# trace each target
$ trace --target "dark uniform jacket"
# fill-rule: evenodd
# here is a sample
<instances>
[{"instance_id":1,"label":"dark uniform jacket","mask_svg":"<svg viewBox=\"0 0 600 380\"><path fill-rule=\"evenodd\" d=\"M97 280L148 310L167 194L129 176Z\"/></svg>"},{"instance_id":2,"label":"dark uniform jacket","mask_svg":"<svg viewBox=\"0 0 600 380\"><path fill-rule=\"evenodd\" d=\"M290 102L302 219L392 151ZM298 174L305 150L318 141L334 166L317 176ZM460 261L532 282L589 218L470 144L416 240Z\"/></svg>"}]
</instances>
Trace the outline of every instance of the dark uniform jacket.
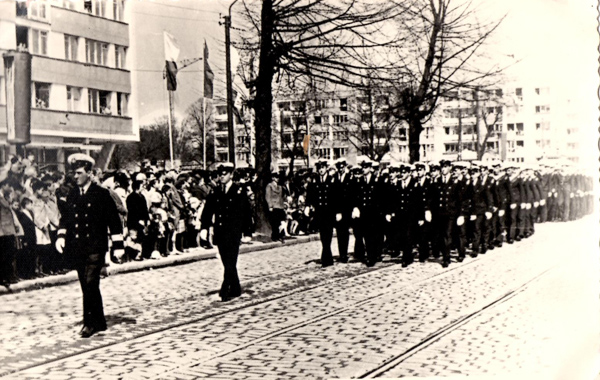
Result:
<instances>
[{"instance_id":1,"label":"dark uniform jacket","mask_svg":"<svg viewBox=\"0 0 600 380\"><path fill-rule=\"evenodd\" d=\"M430 197L432 189L432 183L430 178L424 177L422 179L417 177L414 181L415 193L415 197L413 198L414 206L414 215L417 220L424 220L425 211L431 209L431 199Z\"/></svg>"},{"instance_id":2,"label":"dark uniform jacket","mask_svg":"<svg viewBox=\"0 0 600 380\"><path fill-rule=\"evenodd\" d=\"M314 208L317 214L334 214L340 212L338 196L339 183L335 176L326 175L324 182L320 176L317 176L309 185L307 192L307 201L308 205Z\"/></svg>"},{"instance_id":3,"label":"dark uniform jacket","mask_svg":"<svg viewBox=\"0 0 600 380\"><path fill-rule=\"evenodd\" d=\"M416 216L414 212L415 210L415 199L419 198L418 192L411 178L409 178L407 186L404 186L404 181L400 179L394 184L389 184L389 196L385 198L389 202L387 212L395 214L395 218L413 218Z\"/></svg>"},{"instance_id":4,"label":"dark uniform jacket","mask_svg":"<svg viewBox=\"0 0 600 380\"><path fill-rule=\"evenodd\" d=\"M471 208L470 215L480 215L486 212L492 212L493 204L493 199L490 187L488 183L490 179L489 176L484 183L481 178L478 178L476 183L471 182L470 185L471 204Z\"/></svg>"},{"instance_id":5,"label":"dark uniform jacket","mask_svg":"<svg viewBox=\"0 0 600 380\"><path fill-rule=\"evenodd\" d=\"M221 187L217 186L208 196L201 217L201 228L206 229L214 225L214 241L217 245L223 239L230 239L241 240L242 234L249 236L251 234L252 222L252 216L250 206L245 188L233 182L226 194Z\"/></svg>"},{"instance_id":6,"label":"dark uniform jacket","mask_svg":"<svg viewBox=\"0 0 600 380\"><path fill-rule=\"evenodd\" d=\"M443 183L443 176L441 176L432 184L431 209L432 213L448 216L464 216L469 214L470 210L470 201L468 198L468 189L466 183L450 176L450 178L447 183Z\"/></svg>"},{"instance_id":7,"label":"dark uniform jacket","mask_svg":"<svg viewBox=\"0 0 600 380\"><path fill-rule=\"evenodd\" d=\"M523 196L522 198L522 191L523 193L522 184L522 179L517 177L513 179L509 179L509 183L510 197L511 202L509 205L510 207L510 204L517 204L518 207L521 202L524 202L525 197Z\"/></svg>"},{"instance_id":8,"label":"dark uniform jacket","mask_svg":"<svg viewBox=\"0 0 600 380\"><path fill-rule=\"evenodd\" d=\"M116 205L107 189L101 187L95 183L91 183L85 194L81 194L79 187L75 187L68 193L65 211L61 217L58 236L65 238L64 253L73 257L75 264L102 264L108 248L109 229L111 235L118 235L119 240L114 249L122 249L122 226Z\"/></svg>"},{"instance_id":9,"label":"dark uniform jacket","mask_svg":"<svg viewBox=\"0 0 600 380\"><path fill-rule=\"evenodd\" d=\"M351 195L353 208L357 207L360 211L361 219L365 216L370 216L375 217L380 216L380 206L384 193L382 185L377 182L375 176L371 175L368 183L366 177L356 177L352 187Z\"/></svg>"},{"instance_id":10,"label":"dark uniform jacket","mask_svg":"<svg viewBox=\"0 0 600 380\"><path fill-rule=\"evenodd\" d=\"M349 218L351 214L352 209L351 190L351 186L352 180L351 173L339 173L337 178L338 188L338 193L334 195L338 198L340 212L343 214L343 218Z\"/></svg>"},{"instance_id":11,"label":"dark uniform jacket","mask_svg":"<svg viewBox=\"0 0 600 380\"><path fill-rule=\"evenodd\" d=\"M497 206L499 210L505 210L512 203L511 199L510 186L509 178L505 175L496 180Z\"/></svg>"}]
</instances>

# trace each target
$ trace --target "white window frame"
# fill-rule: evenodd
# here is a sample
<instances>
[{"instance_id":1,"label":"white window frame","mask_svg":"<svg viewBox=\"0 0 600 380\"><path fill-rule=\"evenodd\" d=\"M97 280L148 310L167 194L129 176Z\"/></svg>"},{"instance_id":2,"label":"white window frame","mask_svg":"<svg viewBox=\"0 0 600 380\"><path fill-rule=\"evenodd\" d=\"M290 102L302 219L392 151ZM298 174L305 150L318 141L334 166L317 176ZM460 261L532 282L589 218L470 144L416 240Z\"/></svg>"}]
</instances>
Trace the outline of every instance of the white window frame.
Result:
<instances>
[{"instance_id":1,"label":"white window frame","mask_svg":"<svg viewBox=\"0 0 600 380\"><path fill-rule=\"evenodd\" d=\"M122 116L128 116L129 94L123 93L117 93L117 115Z\"/></svg>"},{"instance_id":2,"label":"white window frame","mask_svg":"<svg viewBox=\"0 0 600 380\"><path fill-rule=\"evenodd\" d=\"M126 68L127 58L127 49L125 46L115 45L115 68L124 69Z\"/></svg>"},{"instance_id":3,"label":"white window frame","mask_svg":"<svg viewBox=\"0 0 600 380\"><path fill-rule=\"evenodd\" d=\"M33 90L34 102L33 107L43 109L49 109L50 104L51 90L52 86L50 83L38 82L33 82ZM42 90L41 86L47 87L47 99L38 98L38 90Z\"/></svg>"},{"instance_id":4,"label":"white window frame","mask_svg":"<svg viewBox=\"0 0 600 380\"><path fill-rule=\"evenodd\" d=\"M92 64L103 66L107 66L108 52L108 43L98 41L90 39L86 39L86 62ZM91 50L93 47L93 51Z\"/></svg>"},{"instance_id":5,"label":"white window frame","mask_svg":"<svg viewBox=\"0 0 600 380\"><path fill-rule=\"evenodd\" d=\"M80 112L81 108L81 99L82 89L78 87L71 86L67 86L67 111L74 112Z\"/></svg>"},{"instance_id":6,"label":"white window frame","mask_svg":"<svg viewBox=\"0 0 600 380\"><path fill-rule=\"evenodd\" d=\"M29 3L28 16L29 18L36 19L41 19L46 20L48 15L46 2L42 0L38 0L36 1L32 1Z\"/></svg>"},{"instance_id":7,"label":"white window frame","mask_svg":"<svg viewBox=\"0 0 600 380\"><path fill-rule=\"evenodd\" d=\"M124 0L113 0L113 14L114 20L119 21L123 21L124 19L124 12L125 4Z\"/></svg>"},{"instance_id":8,"label":"white window frame","mask_svg":"<svg viewBox=\"0 0 600 380\"><path fill-rule=\"evenodd\" d=\"M78 46L79 44L78 37L66 34L64 34L65 50L65 59L69 61L78 61Z\"/></svg>"},{"instance_id":9,"label":"white window frame","mask_svg":"<svg viewBox=\"0 0 600 380\"><path fill-rule=\"evenodd\" d=\"M30 47L31 47L30 51L32 54L48 56L48 31L37 29L29 28L30 43Z\"/></svg>"},{"instance_id":10,"label":"white window frame","mask_svg":"<svg viewBox=\"0 0 600 380\"><path fill-rule=\"evenodd\" d=\"M88 112L91 113L98 114L100 113L99 94L99 90L93 89L88 89Z\"/></svg>"}]
</instances>

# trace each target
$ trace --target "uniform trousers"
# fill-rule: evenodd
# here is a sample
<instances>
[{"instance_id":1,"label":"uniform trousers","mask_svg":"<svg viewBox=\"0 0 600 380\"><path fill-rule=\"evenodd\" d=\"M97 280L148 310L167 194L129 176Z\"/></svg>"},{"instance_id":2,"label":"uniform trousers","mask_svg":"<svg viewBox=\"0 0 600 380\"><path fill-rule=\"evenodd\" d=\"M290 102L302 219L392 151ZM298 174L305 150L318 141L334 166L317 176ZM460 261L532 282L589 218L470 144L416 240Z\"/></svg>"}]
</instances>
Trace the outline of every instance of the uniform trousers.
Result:
<instances>
[{"instance_id":1,"label":"uniform trousers","mask_svg":"<svg viewBox=\"0 0 600 380\"><path fill-rule=\"evenodd\" d=\"M475 220L470 221L472 228L472 246L473 252L477 253L481 253L487 251L487 238L486 233L487 232L485 225L487 220L483 214L476 215Z\"/></svg>"},{"instance_id":2,"label":"uniform trousers","mask_svg":"<svg viewBox=\"0 0 600 380\"><path fill-rule=\"evenodd\" d=\"M241 237L239 236L219 236L217 244L218 249L224 269L224 279L219 294L223 298L241 296L241 288L237 268L237 262Z\"/></svg>"},{"instance_id":3,"label":"uniform trousers","mask_svg":"<svg viewBox=\"0 0 600 380\"><path fill-rule=\"evenodd\" d=\"M503 216L499 216L499 212L495 212L493 217L492 228L492 232L493 240L490 240L491 243L495 243L497 245L501 245L503 241L503 234L506 230L506 222L507 216L506 211Z\"/></svg>"},{"instance_id":4,"label":"uniform trousers","mask_svg":"<svg viewBox=\"0 0 600 380\"><path fill-rule=\"evenodd\" d=\"M381 253L383 235L381 231L381 221L379 220L377 215L364 212L361 217L356 219L353 225L353 229L355 238L355 244L354 255L357 260L361 261L365 260L365 250L366 252L366 260L368 265L373 265L379 260Z\"/></svg>"},{"instance_id":5,"label":"uniform trousers","mask_svg":"<svg viewBox=\"0 0 600 380\"><path fill-rule=\"evenodd\" d=\"M558 204L557 199L554 195L550 197L549 197L547 201L548 215L547 217L548 221L554 221L557 219L558 209Z\"/></svg>"},{"instance_id":6,"label":"uniform trousers","mask_svg":"<svg viewBox=\"0 0 600 380\"><path fill-rule=\"evenodd\" d=\"M79 280L83 295L83 316L84 326L93 327L97 329L106 329L106 322L103 307L103 303L99 285L100 283L100 272L104 264L102 263L88 264L87 263L77 265L77 271Z\"/></svg>"},{"instance_id":7,"label":"uniform trousers","mask_svg":"<svg viewBox=\"0 0 600 380\"><path fill-rule=\"evenodd\" d=\"M339 254L341 260L345 260L348 258L348 254L350 221L351 218L350 213L343 213L340 221L335 223Z\"/></svg>"},{"instance_id":8,"label":"uniform trousers","mask_svg":"<svg viewBox=\"0 0 600 380\"><path fill-rule=\"evenodd\" d=\"M321 258L321 262L322 266L328 266L333 264L333 258L331 248L331 243L333 235L333 230L335 222L335 214L331 212L321 210L317 210L315 217L316 221L317 220L320 238L322 246Z\"/></svg>"},{"instance_id":9,"label":"uniform trousers","mask_svg":"<svg viewBox=\"0 0 600 380\"><path fill-rule=\"evenodd\" d=\"M398 252L402 251L402 261L405 263L412 263L413 259L412 249L413 245L414 229L412 225L410 216L407 214L397 214L392 220L391 224L394 232L394 239L393 243L394 251Z\"/></svg>"},{"instance_id":10,"label":"uniform trousers","mask_svg":"<svg viewBox=\"0 0 600 380\"><path fill-rule=\"evenodd\" d=\"M538 208L538 218L540 223L545 223L548 219L548 199L543 198L546 200L546 204L544 205L540 205Z\"/></svg>"},{"instance_id":11,"label":"uniform trousers","mask_svg":"<svg viewBox=\"0 0 600 380\"><path fill-rule=\"evenodd\" d=\"M429 256L430 244L432 240L431 237L431 223L424 220L424 223L419 226L418 223L415 227L415 232L416 230L415 237L418 241L419 259L422 261L426 260Z\"/></svg>"},{"instance_id":12,"label":"uniform trousers","mask_svg":"<svg viewBox=\"0 0 600 380\"><path fill-rule=\"evenodd\" d=\"M441 252L444 262L450 262L450 253L453 243L453 237L457 236L458 240L457 240L459 247L459 255L462 251L462 256L464 256L465 248L466 233L465 224L460 227L456 225L457 216L451 215L439 214L432 217L432 226L436 234L436 239L433 250L434 256L438 256Z\"/></svg>"}]
</instances>

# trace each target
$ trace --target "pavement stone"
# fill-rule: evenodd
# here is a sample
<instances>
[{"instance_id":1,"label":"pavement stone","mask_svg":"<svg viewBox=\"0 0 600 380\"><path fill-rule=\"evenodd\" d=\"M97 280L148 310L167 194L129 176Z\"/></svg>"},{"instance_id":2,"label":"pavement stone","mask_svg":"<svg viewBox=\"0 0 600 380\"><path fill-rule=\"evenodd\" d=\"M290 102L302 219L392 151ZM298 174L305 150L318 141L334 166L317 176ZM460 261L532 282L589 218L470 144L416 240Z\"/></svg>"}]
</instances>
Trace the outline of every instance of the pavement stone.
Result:
<instances>
[{"instance_id":1,"label":"pavement stone","mask_svg":"<svg viewBox=\"0 0 600 380\"><path fill-rule=\"evenodd\" d=\"M44 378L49 374L68 374L71 370L66 364L83 362L102 378L239 378L250 379L280 376L287 378L319 378L356 376L380 365L426 339L443 327L460 320L558 263L564 257L548 253L576 248L574 256L582 255L590 240L579 234L581 245L576 240L550 238L562 231L554 225L542 225L535 236L515 245L445 269L434 263L418 264L403 268L389 261L368 269L357 263L321 269L311 261L319 252L318 242L239 257L243 285L249 293L228 305L215 302L210 289L218 288L220 271L214 260L152 271L150 277L142 278L139 273L110 277L103 282L103 291L110 283L107 299L111 300L110 315L118 310L123 321L129 318L135 321L110 325L110 332L126 331L131 339L119 340L109 333L91 339L98 345L111 345L15 374L16 378ZM510 368L525 368L530 357L527 350L516 350L514 345L522 342L495 336L496 330L506 331L514 328L513 336L525 336L535 330L520 327L519 320L532 302L499 312L500 307L516 303L524 292L485 311L440 339L441 350L427 354L429 347L410 357L411 366L403 376L456 374L487 374L500 356ZM49 336L46 350L64 346L85 350L90 346ZM74 327L77 318L67 314L49 317L48 322L59 320L63 332ZM31 352L36 345L28 346L18 345L12 348L13 355ZM120 286L129 285L131 306L124 303ZM551 331L531 335L535 340L554 336ZM483 334L470 324L481 317ZM27 320L28 313L22 310L13 322ZM144 336L136 335L142 325L152 334ZM33 321L24 331L40 332ZM158 283L178 290L163 292ZM32 318L44 322L46 312ZM494 344L489 336L494 336L502 344ZM0 359L9 362L16 357L6 356ZM106 363L122 362L121 368ZM13 338L22 340L22 335L14 333ZM242 368L223 366L225 362ZM549 287L539 287L542 294ZM53 302L45 300L46 309Z\"/></svg>"}]
</instances>

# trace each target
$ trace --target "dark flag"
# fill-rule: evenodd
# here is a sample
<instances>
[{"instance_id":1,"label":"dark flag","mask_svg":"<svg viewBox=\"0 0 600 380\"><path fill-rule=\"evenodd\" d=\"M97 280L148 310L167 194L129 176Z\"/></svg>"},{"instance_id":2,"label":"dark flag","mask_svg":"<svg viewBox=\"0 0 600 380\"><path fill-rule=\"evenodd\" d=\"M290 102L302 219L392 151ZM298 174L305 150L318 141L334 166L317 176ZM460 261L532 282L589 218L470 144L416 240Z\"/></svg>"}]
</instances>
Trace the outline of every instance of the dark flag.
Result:
<instances>
[{"instance_id":1,"label":"dark flag","mask_svg":"<svg viewBox=\"0 0 600 380\"><path fill-rule=\"evenodd\" d=\"M209 53L207 45L205 40L204 49L204 97L212 99L213 97L213 86L214 74L212 71L208 62Z\"/></svg>"}]
</instances>

